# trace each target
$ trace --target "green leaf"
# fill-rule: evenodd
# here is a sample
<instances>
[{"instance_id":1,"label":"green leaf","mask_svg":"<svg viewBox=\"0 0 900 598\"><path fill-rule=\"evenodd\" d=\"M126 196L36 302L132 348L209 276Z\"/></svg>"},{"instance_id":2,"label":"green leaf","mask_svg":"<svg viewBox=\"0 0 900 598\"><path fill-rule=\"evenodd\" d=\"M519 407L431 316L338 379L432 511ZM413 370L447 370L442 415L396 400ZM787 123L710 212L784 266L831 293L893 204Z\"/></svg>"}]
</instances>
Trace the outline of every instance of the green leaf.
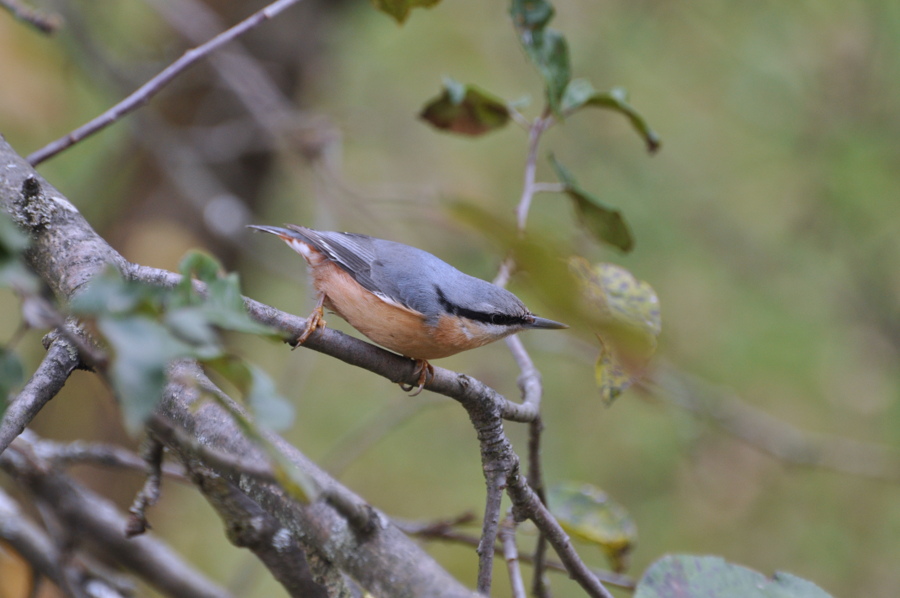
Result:
<instances>
[{"instance_id":1,"label":"green leaf","mask_svg":"<svg viewBox=\"0 0 900 598\"><path fill-rule=\"evenodd\" d=\"M109 372L111 382L121 404L126 425L131 432L137 432L157 405L166 384L166 369L171 361L178 358L198 356L195 348L176 338L162 325L154 319L142 314L126 317L105 316L98 319L98 327L112 348L114 355Z\"/></svg>"},{"instance_id":2,"label":"green leaf","mask_svg":"<svg viewBox=\"0 0 900 598\"><path fill-rule=\"evenodd\" d=\"M631 385L635 379L641 375L657 347L657 338L661 331L661 318L659 300L654 290L648 283L638 280L627 270L615 264L605 263L592 264L577 255L569 259L569 269L579 284L583 301L583 312L587 317L600 342L601 350L595 368L596 381L603 400L609 404Z\"/></svg>"},{"instance_id":3,"label":"green leaf","mask_svg":"<svg viewBox=\"0 0 900 598\"><path fill-rule=\"evenodd\" d=\"M439 129L464 135L477 136L500 128L506 125L510 118L507 106L503 101L474 86L465 86L447 77L444 82L444 90L440 95L426 104L421 113L420 117Z\"/></svg>"},{"instance_id":4,"label":"green leaf","mask_svg":"<svg viewBox=\"0 0 900 598\"><path fill-rule=\"evenodd\" d=\"M295 415L293 405L279 393L273 380L261 369L252 364L248 364L251 376L251 385L246 395L246 399L253 413L262 424L276 430L283 430L291 426Z\"/></svg>"},{"instance_id":5,"label":"green leaf","mask_svg":"<svg viewBox=\"0 0 900 598\"><path fill-rule=\"evenodd\" d=\"M400 24L404 23L413 8L429 8L437 4L441 0L372 0L374 7L378 10L387 14L393 18Z\"/></svg>"},{"instance_id":6,"label":"green leaf","mask_svg":"<svg viewBox=\"0 0 900 598\"><path fill-rule=\"evenodd\" d=\"M244 395L246 403L258 421L265 426L277 430L284 429L290 426L294 417L294 409L290 402L280 394L271 378L260 368L229 356L221 356L204 362L220 375L232 384Z\"/></svg>"},{"instance_id":7,"label":"green leaf","mask_svg":"<svg viewBox=\"0 0 900 598\"><path fill-rule=\"evenodd\" d=\"M9 216L5 213L0 213L0 262L18 255L28 247L30 243L29 237L18 228Z\"/></svg>"},{"instance_id":8,"label":"green leaf","mask_svg":"<svg viewBox=\"0 0 900 598\"><path fill-rule=\"evenodd\" d=\"M633 249L634 241L630 228L622 215L620 211L605 204L594 195L586 191L579 186L570 172L551 154L549 159L560 181L565 187L565 193L574 201L580 222L599 240L615 247L627 253Z\"/></svg>"},{"instance_id":9,"label":"green leaf","mask_svg":"<svg viewBox=\"0 0 900 598\"><path fill-rule=\"evenodd\" d=\"M96 317L98 327L112 349L109 373L111 383L121 403L126 424L132 432L137 430L154 408L166 384L166 369L173 359L190 358L206 361L216 360L224 354L219 329L281 337L279 332L255 321L246 313L237 274L224 274L217 260L203 252L191 252L181 262L182 281L173 289L165 289L123 279L117 271L111 270L96 277L72 301L73 312ZM237 385L270 421L290 422L287 410L278 407L271 383L260 370L242 364L243 377ZM195 276L207 286L205 297L195 290L192 281Z\"/></svg>"},{"instance_id":10,"label":"green leaf","mask_svg":"<svg viewBox=\"0 0 900 598\"><path fill-rule=\"evenodd\" d=\"M615 111L626 116L634 129L643 139L649 152L654 153L661 147L661 140L657 133L651 129L646 121L628 102L627 92L622 88L615 88L608 92L598 92L586 79L576 79L569 82L563 94L561 101L561 112L567 116L586 106L603 108Z\"/></svg>"},{"instance_id":11,"label":"green leaf","mask_svg":"<svg viewBox=\"0 0 900 598\"><path fill-rule=\"evenodd\" d=\"M510 13L521 42L528 56L538 69L544 80L548 103L555 114L562 115L561 102L565 90L571 78L571 69L567 42L561 33L546 27L554 14L554 8L545 0L512 0Z\"/></svg>"},{"instance_id":12,"label":"green leaf","mask_svg":"<svg viewBox=\"0 0 900 598\"><path fill-rule=\"evenodd\" d=\"M595 381L600 392L601 399L606 405L610 405L626 390L631 386L634 380L627 370L616 358L613 352L607 346L598 334L601 350L595 363Z\"/></svg>"},{"instance_id":13,"label":"green leaf","mask_svg":"<svg viewBox=\"0 0 900 598\"><path fill-rule=\"evenodd\" d=\"M216 331L210 322L202 306L191 306L178 308L167 311L163 317L163 322L170 332L178 339L196 348L207 348L218 353L219 337ZM199 350L199 354L207 351Z\"/></svg>"},{"instance_id":14,"label":"green leaf","mask_svg":"<svg viewBox=\"0 0 900 598\"><path fill-rule=\"evenodd\" d=\"M636 589L635 598L706 598L714 596L738 596L742 598L832 598L829 594L811 582L787 573L778 572L770 579L752 569L729 563L720 557L711 556L667 555L657 561L644 573Z\"/></svg>"},{"instance_id":15,"label":"green leaf","mask_svg":"<svg viewBox=\"0 0 900 598\"><path fill-rule=\"evenodd\" d=\"M11 394L13 390L21 385L24 379L24 369L17 355L13 352L3 347L0 347L0 419L5 411Z\"/></svg>"},{"instance_id":16,"label":"green leaf","mask_svg":"<svg viewBox=\"0 0 900 598\"><path fill-rule=\"evenodd\" d=\"M551 511L565 530L574 537L583 541L598 545L607 557L614 571L621 572L627 568L627 558L637 542L637 528L633 520L625 508L608 497L606 493L592 485L569 482L553 486L548 492L548 501Z\"/></svg>"},{"instance_id":17,"label":"green leaf","mask_svg":"<svg viewBox=\"0 0 900 598\"><path fill-rule=\"evenodd\" d=\"M110 267L102 273L94 277L86 287L79 291L69 304L75 314L96 316L105 315L124 315L140 313L147 315L157 315L161 313L164 298L169 291L135 281L125 280L115 268Z\"/></svg>"},{"instance_id":18,"label":"green leaf","mask_svg":"<svg viewBox=\"0 0 900 598\"><path fill-rule=\"evenodd\" d=\"M175 289L172 305L177 306L195 305L203 302L203 298L194 290L193 283L194 278L204 283L208 284L217 280L222 270L221 264L212 256L204 251L188 251L179 264L179 271L182 277Z\"/></svg>"},{"instance_id":19,"label":"green leaf","mask_svg":"<svg viewBox=\"0 0 900 598\"><path fill-rule=\"evenodd\" d=\"M29 246L30 240L27 235L20 231L6 213L0 213L0 287L12 288L20 293L30 294L37 293L40 287L37 277L23 265L20 259L20 254Z\"/></svg>"},{"instance_id":20,"label":"green leaf","mask_svg":"<svg viewBox=\"0 0 900 598\"><path fill-rule=\"evenodd\" d=\"M20 293L27 294L35 294L39 292L40 288L40 283L38 278L22 263L17 259L10 259L8 260L0 260L0 287L10 288Z\"/></svg>"},{"instance_id":21,"label":"green leaf","mask_svg":"<svg viewBox=\"0 0 900 598\"><path fill-rule=\"evenodd\" d=\"M551 4L543 0L514 0L511 4L510 13L513 18L516 28L521 31L529 31L540 30L544 28L554 16L555 11Z\"/></svg>"},{"instance_id":22,"label":"green leaf","mask_svg":"<svg viewBox=\"0 0 900 598\"><path fill-rule=\"evenodd\" d=\"M240 287L239 278L236 273L230 273L215 281L208 284L208 294L206 302L203 306L204 311L210 323L221 329L245 333L265 335L275 338L280 338L280 332L273 328L253 320L247 313Z\"/></svg>"},{"instance_id":23,"label":"green leaf","mask_svg":"<svg viewBox=\"0 0 900 598\"><path fill-rule=\"evenodd\" d=\"M171 307L181 307L192 306L196 308L195 315L204 317L207 324L224 330L269 336L275 338L280 338L280 333L275 329L255 321L248 315L241 292L239 276L235 273L225 274L219 262L209 254L198 251L191 251L183 258L179 267L183 279L176 289L175 297L171 303ZM193 289L192 279L195 277L206 285L207 293L204 298ZM193 332L201 334L198 322L185 320L185 324L193 327ZM186 335L190 336L192 331L185 330Z\"/></svg>"}]
</instances>

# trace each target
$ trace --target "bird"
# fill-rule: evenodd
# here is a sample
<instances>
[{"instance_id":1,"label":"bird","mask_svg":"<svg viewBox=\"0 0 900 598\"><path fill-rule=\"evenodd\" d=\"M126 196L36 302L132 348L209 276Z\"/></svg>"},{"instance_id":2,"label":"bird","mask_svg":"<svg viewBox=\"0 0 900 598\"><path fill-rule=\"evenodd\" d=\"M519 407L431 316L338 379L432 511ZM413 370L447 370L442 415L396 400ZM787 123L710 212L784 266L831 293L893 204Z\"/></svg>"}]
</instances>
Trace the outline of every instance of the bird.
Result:
<instances>
[{"instance_id":1,"label":"bird","mask_svg":"<svg viewBox=\"0 0 900 598\"><path fill-rule=\"evenodd\" d=\"M466 274L428 252L408 245L356 233L323 231L286 223L285 228L263 225L247 225L252 229L276 235L303 257L308 266L311 282L317 297L316 305L295 345L303 344L316 329L325 325L323 307L335 313L373 342L416 362L417 386L401 385L407 393L415 387L417 396L435 373L429 361L473 349L526 329L565 329L568 325L534 315L514 294L494 284Z\"/></svg>"}]
</instances>

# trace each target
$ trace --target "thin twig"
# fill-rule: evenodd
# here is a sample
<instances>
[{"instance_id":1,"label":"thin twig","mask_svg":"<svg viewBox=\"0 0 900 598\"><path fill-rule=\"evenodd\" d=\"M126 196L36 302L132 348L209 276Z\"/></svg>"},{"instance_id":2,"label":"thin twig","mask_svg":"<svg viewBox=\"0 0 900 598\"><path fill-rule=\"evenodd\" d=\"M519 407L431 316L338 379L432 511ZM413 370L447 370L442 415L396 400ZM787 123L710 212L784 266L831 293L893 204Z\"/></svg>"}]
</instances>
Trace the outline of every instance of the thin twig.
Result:
<instances>
[{"instance_id":1,"label":"thin twig","mask_svg":"<svg viewBox=\"0 0 900 598\"><path fill-rule=\"evenodd\" d=\"M146 441L142 451L142 455L146 465L147 474L145 483L137 495L132 505L129 509L130 516L125 531L126 537L130 538L144 533L150 527L146 514L146 510L157 502L160 496L160 488L162 476L162 463L164 452L164 445L157 439L151 436Z\"/></svg>"},{"instance_id":2,"label":"thin twig","mask_svg":"<svg viewBox=\"0 0 900 598\"><path fill-rule=\"evenodd\" d=\"M510 581L512 598L526 598L526 592L519 564L519 555L516 543L516 523L511 514L508 514L504 520L500 527L499 536L503 549L503 555L506 562Z\"/></svg>"},{"instance_id":3,"label":"thin twig","mask_svg":"<svg viewBox=\"0 0 900 598\"><path fill-rule=\"evenodd\" d=\"M481 594L490 595L492 580L494 548L499 530L500 514L503 494L505 489L506 466L501 452L495 449L506 440L502 427L502 419L496 415L481 418L470 409L469 413L477 432L480 443L482 456L482 466L486 483L486 495L481 540L476 550L479 558L477 589Z\"/></svg>"},{"instance_id":4,"label":"thin twig","mask_svg":"<svg viewBox=\"0 0 900 598\"><path fill-rule=\"evenodd\" d=\"M526 131L530 130L531 124L525 116L518 110L511 105L507 105L507 111L512 120Z\"/></svg>"},{"instance_id":5,"label":"thin twig","mask_svg":"<svg viewBox=\"0 0 900 598\"><path fill-rule=\"evenodd\" d=\"M517 335L507 338L507 344L517 363L521 372L518 382L523 397L522 404L532 410L534 415L530 422L529 430L528 477L529 483L542 504L546 504L541 468L540 451L540 439L543 426L540 416L540 407L543 391L541 376ZM555 122L548 106L540 118L536 119L529 131L529 138L522 194L517 210L518 234L524 235L531 203L535 194L547 190L549 185L535 181L537 154L540 140L544 131ZM537 598L549 598L549 591L544 574L547 544L545 533L539 526L533 558L534 566L532 584L532 591ZM514 268L513 258L509 257L504 261L503 269L508 272Z\"/></svg>"},{"instance_id":6,"label":"thin twig","mask_svg":"<svg viewBox=\"0 0 900 598\"><path fill-rule=\"evenodd\" d=\"M99 442L88 442L77 440L70 443L60 443L44 439L34 445L35 450L38 455L57 466L64 467L79 464L83 464L146 472L146 462L135 453L120 446ZM181 466L168 463L164 463L161 471L164 476L180 482L188 481L184 470Z\"/></svg>"},{"instance_id":7,"label":"thin twig","mask_svg":"<svg viewBox=\"0 0 900 598\"><path fill-rule=\"evenodd\" d=\"M57 336L51 343L47 353L39 366L27 383L9 405L0 422L0 455L14 439L22 433L41 409L61 390L69 376L80 363L78 352L66 339Z\"/></svg>"},{"instance_id":8,"label":"thin twig","mask_svg":"<svg viewBox=\"0 0 900 598\"><path fill-rule=\"evenodd\" d=\"M529 426L528 461L528 483L543 504L547 504L542 472L540 443L543 426L542 420L539 415ZM539 529L534 552L534 567L532 583L532 593L537 598L549 598L550 593L545 578L547 540L544 532Z\"/></svg>"},{"instance_id":9,"label":"thin twig","mask_svg":"<svg viewBox=\"0 0 900 598\"><path fill-rule=\"evenodd\" d=\"M459 531L453 528L471 521L471 514L463 514L457 518L444 521L417 523L392 519L392 522L406 533L425 539L441 540L477 547L480 541L479 537ZM591 573L604 583L630 590L635 588L636 583L633 578L607 570L591 569ZM567 569L558 561L547 559L545 567L549 570L562 573L567 573ZM526 554L519 554L519 560L524 563L534 564L533 556ZM502 546L495 545L495 553L502 554Z\"/></svg>"},{"instance_id":10,"label":"thin twig","mask_svg":"<svg viewBox=\"0 0 900 598\"><path fill-rule=\"evenodd\" d=\"M529 132L528 146L522 194L516 211L517 217L517 225L520 235L525 230L532 200L535 193L535 180L537 161L537 155L540 139L544 131L555 122L548 106L542 116L536 119L531 125Z\"/></svg>"},{"instance_id":11,"label":"thin twig","mask_svg":"<svg viewBox=\"0 0 900 598\"><path fill-rule=\"evenodd\" d=\"M102 567L96 568L88 567L87 559L82 559L77 563L73 563L47 534L23 511L12 497L0 490L0 539L13 548L32 567L37 579L44 576L70 595L81 597L103 595L112 598L122 598L133 595L134 587L119 575L114 574L108 575ZM37 595L39 587L36 582L32 596ZM88 587L94 588L94 592L88 593Z\"/></svg>"},{"instance_id":12,"label":"thin twig","mask_svg":"<svg viewBox=\"0 0 900 598\"><path fill-rule=\"evenodd\" d=\"M520 371L518 383L522 398L521 404L523 411L530 410L531 415L530 422L539 416L543 390L541 374L534 364L517 334L505 339L508 347L515 360Z\"/></svg>"},{"instance_id":13,"label":"thin twig","mask_svg":"<svg viewBox=\"0 0 900 598\"><path fill-rule=\"evenodd\" d=\"M28 156L27 161L35 166L91 135L114 123L118 120L146 103L158 93L172 80L206 55L272 18L301 0L276 0L276 1L198 47L188 50L178 59L123 100L99 116L63 137L47 145Z\"/></svg>"},{"instance_id":14,"label":"thin twig","mask_svg":"<svg viewBox=\"0 0 900 598\"><path fill-rule=\"evenodd\" d=\"M613 598L612 594L608 591L582 560L574 549L568 536L557 521L522 477L515 469L507 481L509 495L513 502L514 513L517 518L526 517L532 520L537 527L546 535L547 539L559 556L570 575L591 596L597 598Z\"/></svg>"},{"instance_id":15,"label":"thin twig","mask_svg":"<svg viewBox=\"0 0 900 598\"><path fill-rule=\"evenodd\" d=\"M497 539L502 495L508 477L517 465L510 456L512 449L504 450L503 446L508 444L502 430L502 420L507 413L492 414L489 410L473 409L467 406L471 420L475 426L481 444L482 464L486 482L486 503L482 535L477 551L479 555L478 590L489 595L494 552L491 547ZM517 421L532 422L539 417L542 388L540 374L518 337L513 335L505 340L520 369L519 384L523 400L515 406ZM535 178L538 146L542 134L554 121L548 107L530 126L522 194L516 211L518 232L520 236L524 235L529 211L535 191ZM516 266L513 256L509 255L503 262L494 281L498 286L505 286ZM520 114L519 120L525 120Z\"/></svg>"},{"instance_id":16,"label":"thin twig","mask_svg":"<svg viewBox=\"0 0 900 598\"><path fill-rule=\"evenodd\" d=\"M164 543L148 534L127 540L122 532L126 518L111 502L82 486L41 459L32 448L32 438L21 436L0 457L0 467L52 513L64 530L71 533L70 540L78 545L87 544L105 560L130 570L166 595L196 598L223 598L231 596L225 589L212 582L191 567Z\"/></svg>"},{"instance_id":17,"label":"thin twig","mask_svg":"<svg viewBox=\"0 0 900 598\"><path fill-rule=\"evenodd\" d=\"M0 0L0 6L9 11L13 17L21 21L30 25L39 31L46 34L53 34L60 28L62 21L58 15L54 14L45 15L23 4L17 0Z\"/></svg>"},{"instance_id":18,"label":"thin twig","mask_svg":"<svg viewBox=\"0 0 900 598\"><path fill-rule=\"evenodd\" d=\"M245 459L239 456L228 454L200 443L199 440L162 416L155 414L150 417L149 425L155 434L166 445L176 445L185 447L211 467L219 471L225 471L237 478L244 476L266 482L277 482L276 476L268 464L254 459Z\"/></svg>"}]
</instances>

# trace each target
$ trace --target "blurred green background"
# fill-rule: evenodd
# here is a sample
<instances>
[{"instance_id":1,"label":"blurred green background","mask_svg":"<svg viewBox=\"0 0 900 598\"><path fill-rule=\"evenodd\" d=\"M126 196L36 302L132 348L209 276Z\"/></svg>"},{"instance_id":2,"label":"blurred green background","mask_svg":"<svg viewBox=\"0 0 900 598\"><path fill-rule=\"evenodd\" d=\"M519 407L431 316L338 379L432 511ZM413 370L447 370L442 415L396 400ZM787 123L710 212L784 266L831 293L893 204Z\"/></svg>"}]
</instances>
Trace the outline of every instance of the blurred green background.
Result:
<instances>
[{"instance_id":1,"label":"blurred green background","mask_svg":"<svg viewBox=\"0 0 900 598\"><path fill-rule=\"evenodd\" d=\"M900 142L900 3L887 0L747 3L559 0L553 26L568 37L575 76L587 77L600 90L620 84L663 139L663 150L651 158L622 116L587 110L550 131L543 141L538 180L555 180L543 157L552 149L586 188L624 211L638 239L635 251L625 257L596 244L578 226L562 196L540 195L532 208L528 229L592 260L617 262L657 289L664 323L657 358L662 392L629 391L610 408L602 406L592 377L596 347L582 331L526 334L524 339L544 377L545 475L549 483L574 480L596 484L629 509L641 533L630 571L635 576L666 552L712 553L767 573L782 569L809 579L836 596L896 597L900 584ZM472 274L491 279L506 251L477 230L454 219L448 205L464 199L511 223L521 188L527 136L513 125L476 141L438 133L416 118L423 103L438 93L443 75L476 84L507 100L530 96L526 117L538 114L541 82L523 55L508 19L506 3L463 0L415 12L403 28L365 2L307 2L242 40L242 46L298 111L273 127L280 135L261 134L259 123L277 112L261 93L254 117L206 62L182 76L142 111L41 166L40 171L75 203L97 230L132 261L173 269L187 249L204 245L242 275L247 295L301 315L312 309L301 259L273 238L250 235L242 224L287 222L372 234L424 248ZM385 513L428 521L483 508L483 482L476 439L464 412L450 400L406 397L395 385L322 355L237 336L233 347L272 374L297 407L297 420L286 437ZM85 1L51 6L66 18L62 31L47 39L0 12L0 133L25 155L100 113L195 44L171 25L199 22L189 2L106 3L101 13ZM213 512L190 490L167 484L162 502L151 514L154 529L207 572L245 596L282 595L252 557L228 546ZM746 420L752 443L671 401L673 371L711 389L713 408L731 398L835 448L835 460L866 475L800 466L772 456L768 429ZM103 438L129 443L107 391L90 375L78 371L61 396L39 416L37 431L54 439ZM515 399L517 370L503 342L436 364L470 374ZM125 506L140 483L138 476L82 468L83 480ZM459 578L474 586L476 558L470 547L433 543L428 549ZM565 318L536 288L542 282L521 274L509 286L540 315ZM9 339L18 324L15 297L0 293L0 338ZM250 4L220 0L208 5L229 25L252 12ZM41 357L40 332L30 332L18 346L33 367ZM583 595L564 575L551 576L556 597ZM374 422L397 423L371 446L364 444ZM580 552L591 565L605 566L599 550L584 545ZM505 428L523 453L526 430L510 423ZM505 572L497 567L495 595L507 595ZM328 325L348 330L334 315ZM790 455L804 457L802 442Z\"/></svg>"}]
</instances>

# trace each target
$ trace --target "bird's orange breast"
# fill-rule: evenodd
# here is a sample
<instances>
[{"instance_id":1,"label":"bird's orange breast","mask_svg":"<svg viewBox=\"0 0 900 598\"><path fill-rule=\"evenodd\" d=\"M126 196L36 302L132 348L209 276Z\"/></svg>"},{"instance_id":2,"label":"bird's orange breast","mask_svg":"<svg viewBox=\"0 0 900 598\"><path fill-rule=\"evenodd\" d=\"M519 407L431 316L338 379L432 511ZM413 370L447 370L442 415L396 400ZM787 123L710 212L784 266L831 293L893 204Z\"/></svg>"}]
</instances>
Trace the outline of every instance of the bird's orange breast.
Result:
<instances>
[{"instance_id":1,"label":"bird's orange breast","mask_svg":"<svg viewBox=\"0 0 900 598\"><path fill-rule=\"evenodd\" d=\"M308 260L313 284L317 291L325 295L325 306L336 313L372 341L386 348L411 358L428 360L445 357L486 344L496 339L482 334L468 322L457 317L441 316L436 326L429 325L424 315L416 311L378 296L363 287L348 273L328 259Z\"/></svg>"}]
</instances>

